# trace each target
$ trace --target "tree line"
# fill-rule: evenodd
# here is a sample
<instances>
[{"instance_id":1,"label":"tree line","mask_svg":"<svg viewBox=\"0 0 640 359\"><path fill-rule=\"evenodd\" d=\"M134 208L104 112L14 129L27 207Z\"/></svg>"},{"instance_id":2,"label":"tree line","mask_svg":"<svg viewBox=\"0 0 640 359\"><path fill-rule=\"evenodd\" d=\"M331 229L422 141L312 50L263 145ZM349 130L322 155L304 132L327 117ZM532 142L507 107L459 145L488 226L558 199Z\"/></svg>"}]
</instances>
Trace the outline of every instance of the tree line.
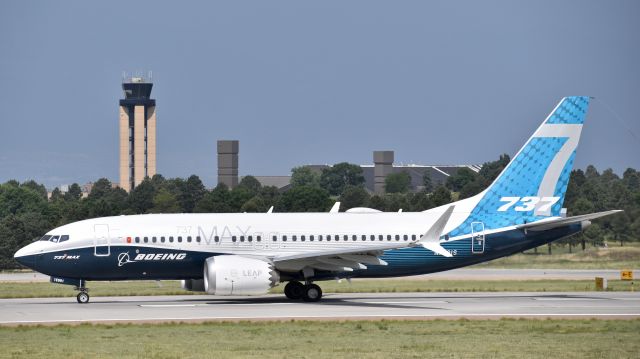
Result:
<instances>
[{"instance_id":1,"label":"tree line","mask_svg":"<svg viewBox=\"0 0 640 359\"><path fill-rule=\"evenodd\" d=\"M55 227L84 219L107 216L152 213L195 213L266 212L272 205L275 212L327 212L336 200L341 202L341 210L357 207L367 207L385 211L422 211L475 195L488 186L509 162L509 156L503 155L498 160L486 163L478 173L466 168L460 169L443 183L433 183L428 175L423 178L422 191L411 192L409 174L402 172L389 175L385 183L386 195L372 195L364 187L365 180L360 166L347 163L340 163L319 171L304 166L292 169L291 188L282 192L277 187L264 186L253 176L244 176L237 187L230 189L222 183L209 191L197 176L167 179L160 175L145 179L129 193L103 178L96 181L88 195L84 198L79 184L72 184L65 194L56 188L48 199L46 187L33 181L19 182L12 180L0 185L0 268L15 268L19 266L12 258L15 251ZM582 234L564 241L571 246L587 242L598 243L604 240L623 242L640 239L640 172L628 168L621 178L609 169L599 173L594 166L588 166L585 171L579 169L572 171L564 205L568 210L568 216L612 209L624 209L624 213L598 220Z\"/></svg>"}]
</instances>

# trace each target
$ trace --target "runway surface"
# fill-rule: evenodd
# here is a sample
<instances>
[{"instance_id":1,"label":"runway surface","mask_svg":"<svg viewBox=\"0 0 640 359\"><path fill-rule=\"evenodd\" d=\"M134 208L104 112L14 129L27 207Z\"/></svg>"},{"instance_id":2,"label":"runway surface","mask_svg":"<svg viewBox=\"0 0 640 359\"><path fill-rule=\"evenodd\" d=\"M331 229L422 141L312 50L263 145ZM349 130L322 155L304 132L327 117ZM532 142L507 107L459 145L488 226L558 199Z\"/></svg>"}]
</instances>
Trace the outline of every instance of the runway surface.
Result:
<instances>
[{"instance_id":1,"label":"runway surface","mask_svg":"<svg viewBox=\"0 0 640 359\"><path fill-rule=\"evenodd\" d=\"M446 319L461 318L478 319L487 318L494 319L507 317L516 318L610 318L618 319L640 318L640 293L628 292L536 293L386 293L364 294L327 294L320 303L307 303L300 301L289 301L281 295L269 295L258 297L172 296L140 297L93 297L90 304L79 304L72 298L2 299L0 303L0 325L72 323L155 322L183 321L187 322L257 320L328 320L379 319Z\"/></svg>"},{"instance_id":2,"label":"runway surface","mask_svg":"<svg viewBox=\"0 0 640 359\"><path fill-rule=\"evenodd\" d=\"M620 270L602 269L513 269L487 268L462 268L443 272L408 277L388 278L397 280L410 279L440 279L463 280L467 279L488 280L533 280L554 279L577 280L592 280L596 277L603 277L611 280L620 279ZM0 272L0 282L30 282L49 281L49 276L34 272ZM636 270L634 273L634 278L640 276L640 271Z\"/></svg>"}]
</instances>

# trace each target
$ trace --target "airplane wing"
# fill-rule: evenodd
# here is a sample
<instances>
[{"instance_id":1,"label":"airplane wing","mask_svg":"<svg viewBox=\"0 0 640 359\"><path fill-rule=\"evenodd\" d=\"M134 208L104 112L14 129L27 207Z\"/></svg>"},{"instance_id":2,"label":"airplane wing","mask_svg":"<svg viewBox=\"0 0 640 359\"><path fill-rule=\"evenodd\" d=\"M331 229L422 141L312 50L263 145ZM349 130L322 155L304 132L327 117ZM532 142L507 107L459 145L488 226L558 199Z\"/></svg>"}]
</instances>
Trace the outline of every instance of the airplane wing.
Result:
<instances>
[{"instance_id":1,"label":"airplane wing","mask_svg":"<svg viewBox=\"0 0 640 359\"><path fill-rule=\"evenodd\" d=\"M387 263L378 258L383 254L385 250L406 248L416 246L417 241L387 243L376 245L370 245L340 249L306 252L297 254L273 257L272 261L278 270L287 271L299 271L306 267L315 269L340 272L349 272L355 269L367 269L366 265L387 265Z\"/></svg>"},{"instance_id":2,"label":"airplane wing","mask_svg":"<svg viewBox=\"0 0 640 359\"><path fill-rule=\"evenodd\" d=\"M563 218L557 218L547 219L530 223L522 224L515 227L518 229L524 229L532 231L538 231L547 230L576 223L580 223L586 221L588 221L606 216L620 212L623 210L610 210L606 211L588 214L569 217Z\"/></svg>"},{"instance_id":3,"label":"airplane wing","mask_svg":"<svg viewBox=\"0 0 640 359\"><path fill-rule=\"evenodd\" d=\"M443 256L448 257L452 256L449 252L440 245L440 237L447 222L453 211L454 206L450 206L435 222L424 235L421 236L419 240L414 241L387 243L382 243L373 245L369 244L356 247L332 250L315 251L276 257L272 258L272 261L278 270L287 271L297 271L307 268L322 270L341 272L348 272L358 269L367 269L366 265L386 265L388 264L379 258L383 254L385 250L397 249L421 246Z\"/></svg>"}]
</instances>

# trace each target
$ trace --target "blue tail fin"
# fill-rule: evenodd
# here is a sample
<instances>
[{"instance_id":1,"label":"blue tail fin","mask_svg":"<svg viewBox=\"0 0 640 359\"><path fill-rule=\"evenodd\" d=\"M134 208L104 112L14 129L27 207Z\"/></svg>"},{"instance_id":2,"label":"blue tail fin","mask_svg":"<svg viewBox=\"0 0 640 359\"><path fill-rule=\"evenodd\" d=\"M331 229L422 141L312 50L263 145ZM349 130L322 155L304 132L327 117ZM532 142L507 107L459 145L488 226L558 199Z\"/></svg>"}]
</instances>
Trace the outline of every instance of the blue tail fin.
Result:
<instances>
[{"instance_id":1,"label":"blue tail fin","mask_svg":"<svg viewBox=\"0 0 640 359\"><path fill-rule=\"evenodd\" d=\"M589 97L565 97L561 101L491 185L474 199L479 200L463 224L449 234L453 236L468 233L472 222L483 222L487 230L518 224L526 223L553 216L559 216L562 206L584 120L589 104Z\"/></svg>"}]
</instances>

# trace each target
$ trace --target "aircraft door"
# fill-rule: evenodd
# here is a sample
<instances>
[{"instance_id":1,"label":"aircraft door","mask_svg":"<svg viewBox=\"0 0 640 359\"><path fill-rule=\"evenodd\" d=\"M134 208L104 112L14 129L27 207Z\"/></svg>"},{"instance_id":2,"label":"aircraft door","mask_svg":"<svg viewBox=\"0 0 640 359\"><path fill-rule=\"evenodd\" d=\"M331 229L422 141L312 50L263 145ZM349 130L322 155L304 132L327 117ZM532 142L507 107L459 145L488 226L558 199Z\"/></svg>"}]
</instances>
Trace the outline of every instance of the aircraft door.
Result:
<instances>
[{"instance_id":1,"label":"aircraft door","mask_svg":"<svg viewBox=\"0 0 640 359\"><path fill-rule=\"evenodd\" d=\"M473 254L480 254L484 253L485 241L484 226L484 222L472 222L471 224L472 240L471 247Z\"/></svg>"},{"instance_id":2,"label":"aircraft door","mask_svg":"<svg viewBox=\"0 0 640 359\"><path fill-rule=\"evenodd\" d=\"M110 256L110 239L109 226L106 224L95 224L94 227L94 256Z\"/></svg>"}]
</instances>

